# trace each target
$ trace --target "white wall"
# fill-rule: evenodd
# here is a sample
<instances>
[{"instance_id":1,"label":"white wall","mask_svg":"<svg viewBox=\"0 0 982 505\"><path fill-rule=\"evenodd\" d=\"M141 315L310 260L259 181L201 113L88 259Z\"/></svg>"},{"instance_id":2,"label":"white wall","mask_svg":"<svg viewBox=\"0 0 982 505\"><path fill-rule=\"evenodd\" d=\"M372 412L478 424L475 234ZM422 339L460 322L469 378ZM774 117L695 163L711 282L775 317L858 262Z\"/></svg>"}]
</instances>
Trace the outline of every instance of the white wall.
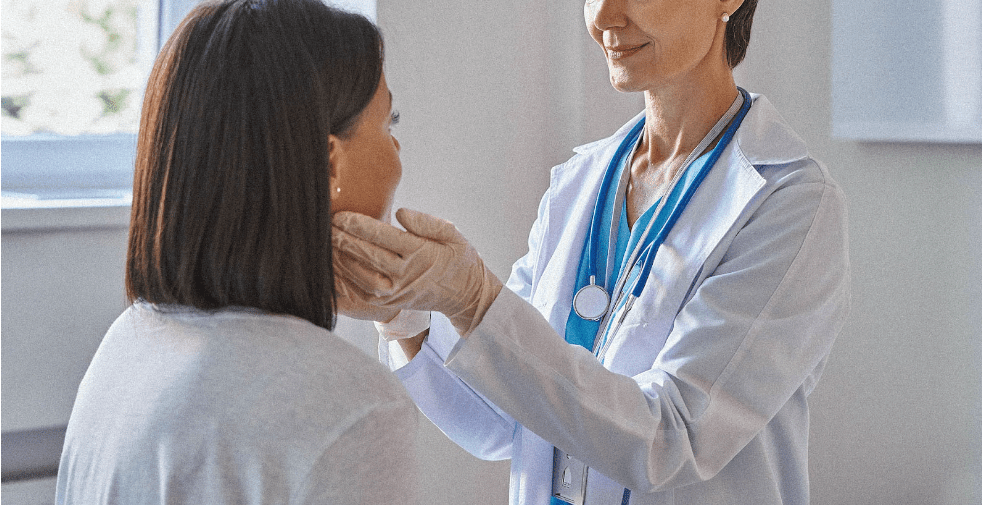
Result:
<instances>
[{"instance_id":1,"label":"white wall","mask_svg":"<svg viewBox=\"0 0 982 505\"><path fill-rule=\"evenodd\" d=\"M452 220L472 242L495 273L506 279L512 263L527 251L527 234L548 181L550 168L568 159L574 146L606 136L641 109L641 97L619 94L610 88L602 53L585 33L581 4L574 2L533 2L510 0L492 2L445 0L380 0L377 15L385 37L387 80L402 118L394 133L401 142L404 176L397 195L397 205L415 208ZM424 446L422 483L427 492L423 504L507 503L508 462L482 462L465 453L426 420L419 436ZM358 322L343 327L346 334L375 333Z\"/></svg>"},{"instance_id":2,"label":"white wall","mask_svg":"<svg viewBox=\"0 0 982 505\"><path fill-rule=\"evenodd\" d=\"M2 428L3 432L63 425L67 423L78 385L105 331L124 308L123 266L127 234L128 206L91 209L3 210L2 255L2 383ZM2 484L2 501L8 505L51 504L54 499L54 479Z\"/></svg>"},{"instance_id":3,"label":"white wall","mask_svg":"<svg viewBox=\"0 0 982 505\"><path fill-rule=\"evenodd\" d=\"M116 225L94 222L92 228L65 228L49 221L44 229L14 229L13 221L24 222L23 211L4 209L2 243L2 430L7 431L62 425L66 423L74 401L75 389L106 329L125 307L123 280L123 260L125 256L127 207L103 210L102 214L116 214ZM49 210L41 212L48 216L76 211Z\"/></svg>"},{"instance_id":4,"label":"white wall","mask_svg":"<svg viewBox=\"0 0 982 505\"><path fill-rule=\"evenodd\" d=\"M744 86L767 95L809 144L812 154L826 163L845 190L850 207L851 254L854 279L852 316L835 346L823 380L813 396L811 451L812 492L814 504L982 504L982 304L982 145L960 145L859 143L831 138L831 0L760 2L749 55L738 76Z\"/></svg>"}]
</instances>

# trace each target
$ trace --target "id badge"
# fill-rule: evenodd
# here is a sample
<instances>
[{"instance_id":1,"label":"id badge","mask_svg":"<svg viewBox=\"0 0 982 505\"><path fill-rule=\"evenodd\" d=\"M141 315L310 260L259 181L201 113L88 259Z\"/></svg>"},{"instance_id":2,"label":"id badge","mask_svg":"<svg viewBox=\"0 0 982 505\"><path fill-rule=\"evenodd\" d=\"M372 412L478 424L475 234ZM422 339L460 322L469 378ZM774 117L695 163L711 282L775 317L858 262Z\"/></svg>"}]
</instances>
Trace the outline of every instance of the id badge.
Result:
<instances>
[{"instance_id":1,"label":"id badge","mask_svg":"<svg viewBox=\"0 0 982 505\"><path fill-rule=\"evenodd\" d=\"M587 476L587 466L583 463L557 448L554 449L553 496L567 503L574 505L583 505L584 501Z\"/></svg>"}]
</instances>

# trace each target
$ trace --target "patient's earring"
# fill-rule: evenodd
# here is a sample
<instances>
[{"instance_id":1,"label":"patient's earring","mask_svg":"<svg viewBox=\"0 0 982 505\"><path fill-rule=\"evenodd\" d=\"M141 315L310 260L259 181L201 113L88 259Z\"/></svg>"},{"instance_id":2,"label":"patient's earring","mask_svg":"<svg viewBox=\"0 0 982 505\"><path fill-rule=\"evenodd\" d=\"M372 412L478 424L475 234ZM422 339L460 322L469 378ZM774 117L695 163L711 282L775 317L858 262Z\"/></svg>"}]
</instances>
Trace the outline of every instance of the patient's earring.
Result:
<instances>
[{"instance_id":1,"label":"patient's earring","mask_svg":"<svg viewBox=\"0 0 982 505\"><path fill-rule=\"evenodd\" d=\"M730 18L728 13L726 13L724 12L722 16L722 20L724 23L728 22Z\"/></svg>"}]
</instances>

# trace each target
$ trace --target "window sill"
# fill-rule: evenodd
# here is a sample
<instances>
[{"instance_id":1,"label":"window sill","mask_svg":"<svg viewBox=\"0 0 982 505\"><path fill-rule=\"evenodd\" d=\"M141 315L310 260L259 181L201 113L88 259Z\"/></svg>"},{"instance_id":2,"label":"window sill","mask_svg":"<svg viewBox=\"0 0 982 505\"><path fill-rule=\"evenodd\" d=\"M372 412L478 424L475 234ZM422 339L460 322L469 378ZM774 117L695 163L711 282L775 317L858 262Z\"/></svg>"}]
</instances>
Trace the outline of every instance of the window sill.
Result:
<instances>
[{"instance_id":1,"label":"window sill","mask_svg":"<svg viewBox=\"0 0 982 505\"><path fill-rule=\"evenodd\" d=\"M0 226L2 233L65 230L127 228L129 224L132 196L128 193L120 193L116 195L94 195L90 197L81 196L68 198L40 198L34 195L5 192L0 200L2 211Z\"/></svg>"}]
</instances>

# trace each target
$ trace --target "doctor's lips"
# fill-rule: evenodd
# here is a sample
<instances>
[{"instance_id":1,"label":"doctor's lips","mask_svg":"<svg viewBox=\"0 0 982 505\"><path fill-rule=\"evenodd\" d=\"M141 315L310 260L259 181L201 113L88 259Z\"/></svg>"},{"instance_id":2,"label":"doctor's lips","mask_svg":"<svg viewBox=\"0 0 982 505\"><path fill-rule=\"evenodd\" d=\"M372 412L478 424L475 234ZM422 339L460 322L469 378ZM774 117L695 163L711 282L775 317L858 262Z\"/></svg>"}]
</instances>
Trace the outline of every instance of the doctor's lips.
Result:
<instances>
[{"instance_id":1,"label":"doctor's lips","mask_svg":"<svg viewBox=\"0 0 982 505\"><path fill-rule=\"evenodd\" d=\"M605 47L607 54L610 59L622 59L633 55L649 44L647 43L635 46L629 46L625 45L621 46Z\"/></svg>"}]
</instances>

